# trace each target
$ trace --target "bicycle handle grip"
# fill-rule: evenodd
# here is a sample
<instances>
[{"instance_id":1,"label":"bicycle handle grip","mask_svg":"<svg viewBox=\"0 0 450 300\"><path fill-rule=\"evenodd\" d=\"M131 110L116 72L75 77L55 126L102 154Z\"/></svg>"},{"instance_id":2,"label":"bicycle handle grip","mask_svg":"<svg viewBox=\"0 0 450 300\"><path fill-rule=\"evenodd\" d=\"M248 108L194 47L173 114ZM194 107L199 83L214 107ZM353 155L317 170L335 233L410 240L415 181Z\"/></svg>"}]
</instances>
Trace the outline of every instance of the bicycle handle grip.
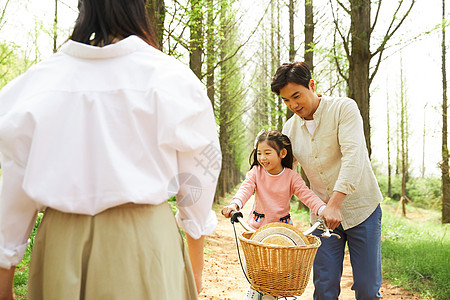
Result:
<instances>
[{"instance_id":1,"label":"bicycle handle grip","mask_svg":"<svg viewBox=\"0 0 450 300\"><path fill-rule=\"evenodd\" d=\"M231 214L231 223L235 223L240 221L239 220L238 218L243 218L243 216L242 212L238 211L233 211Z\"/></svg>"}]
</instances>

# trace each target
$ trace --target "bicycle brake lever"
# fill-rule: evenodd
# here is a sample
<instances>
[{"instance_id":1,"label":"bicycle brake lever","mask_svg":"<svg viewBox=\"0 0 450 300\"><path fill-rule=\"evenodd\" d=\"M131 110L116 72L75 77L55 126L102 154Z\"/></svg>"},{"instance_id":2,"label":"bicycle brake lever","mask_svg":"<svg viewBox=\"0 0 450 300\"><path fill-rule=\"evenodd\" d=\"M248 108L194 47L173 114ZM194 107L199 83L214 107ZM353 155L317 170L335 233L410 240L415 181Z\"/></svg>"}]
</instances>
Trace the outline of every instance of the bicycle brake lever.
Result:
<instances>
[{"instance_id":1,"label":"bicycle brake lever","mask_svg":"<svg viewBox=\"0 0 450 300\"><path fill-rule=\"evenodd\" d=\"M338 237L336 238L341 239L341 236L337 234L332 232L332 230L330 230L327 226L325 222L323 222L323 227L324 225L325 229L321 236L325 238L329 238L333 236Z\"/></svg>"},{"instance_id":2,"label":"bicycle brake lever","mask_svg":"<svg viewBox=\"0 0 450 300\"><path fill-rule=\"evenodd\" d=\"M337 234L332 232L333 231L329 229L323 219L319 219L317 222L312 225L309 229L304 232L302 232L306 235L308 235L315 231L316 229L320 229L324 231L321 235L322 237L327 238L334 236L339 239L341 238L341 236Z\"/></svg>"},{"instance_id":3,"label":"bicycle brake lever","mask_svg":"<svg viewBox=\"0 0 450 300\"><path fill-rule=\"evenodd\" d=\"M320 219L315 223L307 230L303 232L306 235L308 235L315 231L315 230L320 227L319 226L323 225L323 220Z\"/></svg>"}]
</instances>

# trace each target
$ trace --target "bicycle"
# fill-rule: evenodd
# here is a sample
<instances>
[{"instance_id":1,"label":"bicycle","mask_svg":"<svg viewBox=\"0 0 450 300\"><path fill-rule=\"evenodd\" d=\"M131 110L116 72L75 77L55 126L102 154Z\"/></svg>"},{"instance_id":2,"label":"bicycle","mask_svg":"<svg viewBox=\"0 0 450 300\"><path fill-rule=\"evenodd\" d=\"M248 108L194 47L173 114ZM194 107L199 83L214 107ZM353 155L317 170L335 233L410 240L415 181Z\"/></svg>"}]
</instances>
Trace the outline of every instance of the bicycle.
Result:
<instances>
[{"instance_id":1,"label":"bicycle","mask_svg":"<svg viewBox=\"0 0 450 300\"><path fill-rule=\"evenodd\" d=\"M305 289L309 279L316 252L321 243L319 238L310 234L315 230L319 229L323 230L322 237L328 238L332 237L341 238L340 236L334 233L329 229L324 221L320 219L307 230L305 232L301 232L293 226L282 223L273 223L265 225L260 229L265 230L274 228L272 232L280 231L275 235L279 235L282 239L292 240L292 246L275 245L261 242L262 241L252 240L252 236L255 232L244 220L241 212L237 211L231 214L231 222L233 226L239 261L243 272L252 289L258 294L258 300L273 299L297 299L296 296L301 296ZM302 244L293 240L292 235L286 234L286 230L296 231L298 235L303 234L307 241ZM234 224L238 221L245 230L238 237ZM246 263L244 268L239 249L238 238L242 247Z\"/></svg>"}]
</instances>

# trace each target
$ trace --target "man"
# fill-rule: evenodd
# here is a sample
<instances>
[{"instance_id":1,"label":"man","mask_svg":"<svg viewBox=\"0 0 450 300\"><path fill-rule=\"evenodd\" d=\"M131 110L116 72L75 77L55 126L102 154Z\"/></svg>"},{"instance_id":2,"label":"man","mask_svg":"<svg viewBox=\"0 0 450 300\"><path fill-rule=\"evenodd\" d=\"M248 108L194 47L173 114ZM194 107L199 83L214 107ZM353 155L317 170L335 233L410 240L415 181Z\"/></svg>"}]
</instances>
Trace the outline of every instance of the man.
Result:
<instances>
[{"instance_id":1,"label":"man","mask_svg":"<svg viewBox=\"0 0 450 300\"><path fill-rule=\"evenodd\" d=\"M381 297L379 290L382 282L380 244L382 211L379 204L383 199L370 164L363 131L363 123L356 102L351 99L343 97L336 98L324 97L316 93L316 87L308 66L302 62L284 64L278 68L272 80L271 87L272 91L280 96L294 115L284 126L283 131L291 140L295 159L300 163L311 184L311 188L327 205L322 214L329 228L342 237L341 239L331 238L321 238L322 244L317 253L314 264L314 300L338 299L340 291L340 279L342 275L343 261L346 242L349 250L354 282L352 288L355 292L356 299L377 299Z\"/></svg>"}]
</instances>

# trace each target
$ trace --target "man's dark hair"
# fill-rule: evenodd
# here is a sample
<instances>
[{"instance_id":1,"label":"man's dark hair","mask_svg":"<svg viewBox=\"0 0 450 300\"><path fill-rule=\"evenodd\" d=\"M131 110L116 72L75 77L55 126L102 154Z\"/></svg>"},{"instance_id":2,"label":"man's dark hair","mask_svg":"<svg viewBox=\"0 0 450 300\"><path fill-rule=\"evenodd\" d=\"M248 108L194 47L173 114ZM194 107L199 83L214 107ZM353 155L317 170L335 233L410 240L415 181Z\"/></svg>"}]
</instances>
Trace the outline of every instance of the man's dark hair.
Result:
<instances>
[{"instance_id":1,"label":"man's dark hair","mask_svg":"<svg viewBox=\"0 0 450 300\"><path fill-rule=\"evenodd\" d=\"M309 83L311 79L311 73L309 68L307 64L303 62L296 62L292 63L285 63L280 66L277 70L272 78L271 86L271 90L278 95L280 94L280 90L289 83L295 83L304 86L309 89Z\"/></svg>"},{"instance_id":2,"label":"man's dark hair","mask_svg":"<svg viewBox=\"0 0 450 300\"><path fill-rule=\"evenodd\" d=\"M147 14L145 0L79 0L78 3L79 14L75 24L73 32L70 39L82 43L97 46L103 46L113 43L115 39L122 39L132 35L136 35L154 47L158 48L154 31L151 26Z\"/></svg>"}]
</instances>

